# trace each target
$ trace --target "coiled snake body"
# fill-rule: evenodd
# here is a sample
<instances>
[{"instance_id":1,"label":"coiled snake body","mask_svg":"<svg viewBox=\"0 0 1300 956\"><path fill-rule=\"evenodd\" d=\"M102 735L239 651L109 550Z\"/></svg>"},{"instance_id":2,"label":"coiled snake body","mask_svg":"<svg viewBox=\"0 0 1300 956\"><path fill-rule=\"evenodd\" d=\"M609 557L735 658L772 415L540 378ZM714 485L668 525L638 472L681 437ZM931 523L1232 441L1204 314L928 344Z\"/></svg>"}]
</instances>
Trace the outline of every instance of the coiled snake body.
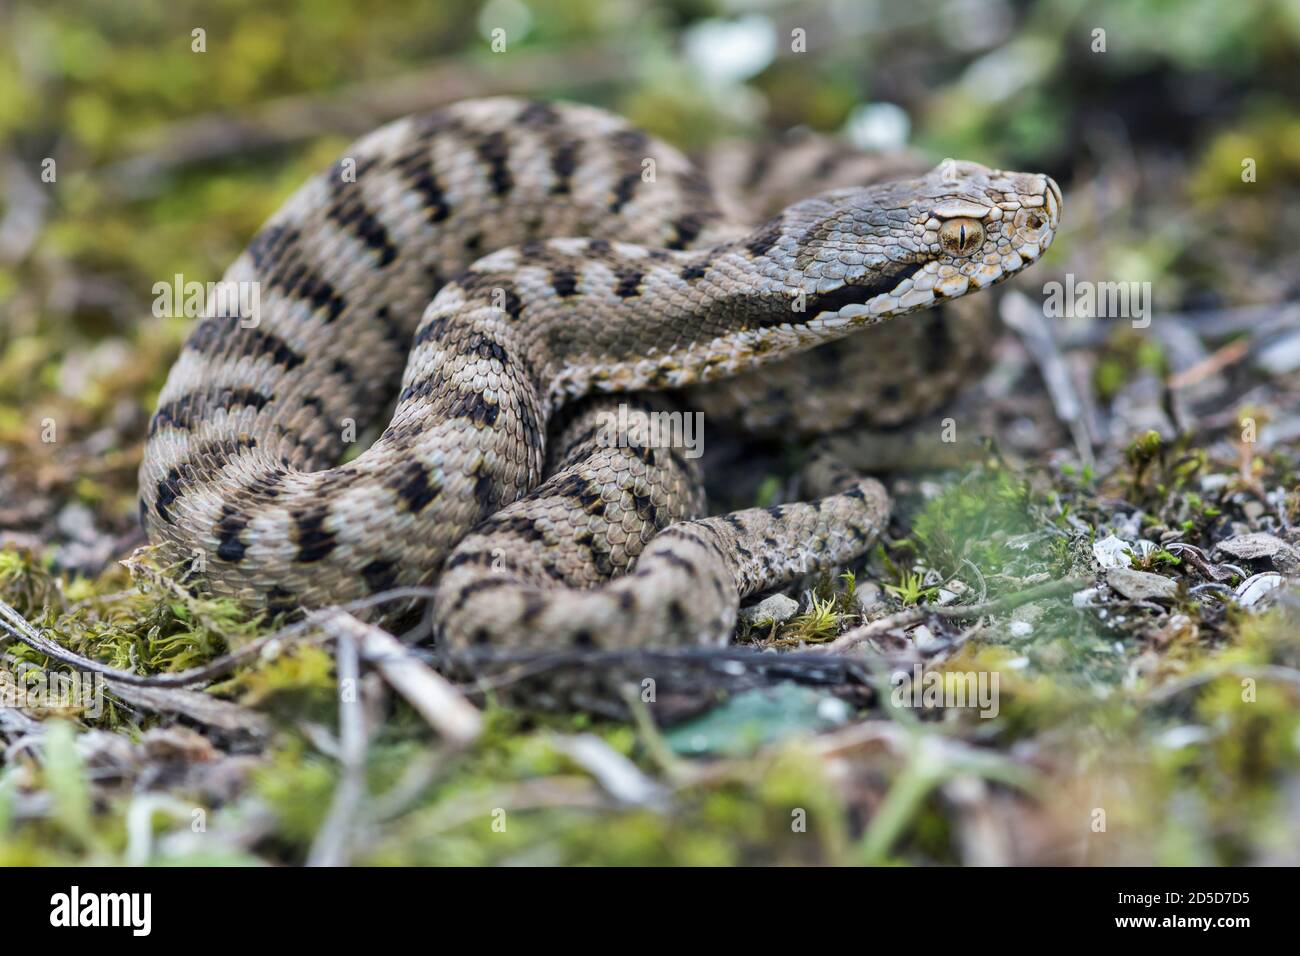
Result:
<instances>
[{"instance_id":1,"label":"coiled snake body","mask_svg":"<svg viewBox=\"0 0 1300 956\"><path fill-rule=\"evenodd\" d=\"M905 315L998 283L1035 260L1054 238L1062 197L1050 178L949 161L924 176L840 189L793 204L755 228L736 223L697 169L671 147L592 107L497 99L469 102L388 125L356 142L333 168L307 183L276 213L226 273L225 282L259 284L258 314L211 314L198 321L162 391L140 471L141 514L150 538L171 560L189 561L214 590L259 607L323 606L402 585L439 582L434 618L451 641L647 645L728 640L740 598L814 569L848 561L865 550L888 512L880 484L828 471L819 500L704 519L695 463L677 449L610 432L611 421L643 425L654 396L588 397L688 387L686 406L785 429L844 424L833 414L799 415L796 406L826 409L829 392L861 420L890 417L882 404L933 406L945 355L912 361L917 348L965 353L949 322ZM391 420L368 449L341 465L350 443L396 398ZM838 345L837 358L792 355L888 321ZM846 380L816 381L839 360L866 371Z\"/></svg>"}]
</instances>

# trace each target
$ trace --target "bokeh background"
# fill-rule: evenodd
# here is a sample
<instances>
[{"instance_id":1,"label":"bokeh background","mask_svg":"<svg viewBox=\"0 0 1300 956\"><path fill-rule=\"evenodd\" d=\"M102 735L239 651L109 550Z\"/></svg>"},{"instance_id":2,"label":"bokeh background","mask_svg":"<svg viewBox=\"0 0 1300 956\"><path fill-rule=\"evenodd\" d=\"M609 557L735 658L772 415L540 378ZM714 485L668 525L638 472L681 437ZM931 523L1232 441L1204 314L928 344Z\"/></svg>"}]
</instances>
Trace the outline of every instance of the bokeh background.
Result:
<instances>
[{"instance_id":1,"label":"bokeh background","mask_svg":"<svg viewBox=\"0 0 1300 956\"><path fill-rule=\"evenodd\" d=\"M1087 407L1078 422L1053 421L1051 403L1026 406L1020 445L1059 457L1087 485L1095 461L1122 460L1135 431L1149 426L1168 439L1175 414L1146 386L1184 372L1206 387L1198 418L1232 420L1241 402L1253 402L1280 450L1260 481L1293 490L1296 372L1300 365L1300 70L1300 3L1295 0L842 0L790 3L773 0L389 0L380 4L330 0L70 0L57 4L0 0L0 588L9 602L91 656L155 671L189 666L258 631L223 608L156 594L113 610L96 602L132 584L117 561L143 542L135 522L135 476L149 413L189 321L151 316L154 282L216 279L281 200L355 136L390 118L472 96L506 93L569 98L605 106L691 152L717 141L806 126L870 148L902 147L1054 175L1066 193L1066 225L1046 260L1014 284L1036 303L1052 277L1151 281L1158 320L1148 333L1082 319L1055 330ZM1296 859L1300 805L1294 689L1264 688L1251 709L1239 705L1235 676L1197 678L1194 667L1294 663L1294 621L1285 616L1201 641L1183 636L1121 645L1105 683L1027 681L996 726L863 733L837 742L753 750L695 776L662 764L688 809L668 818L645 809L612 808L588 792L553 737L590 729L495 711L491 742L471 758L445 758L409 732L419 722L400 714L375 744L373 788L400 787L357 858L372 862L1272 862ZM228 789L223 841L165 843L164 859L297 862L308 854L338 773L299 716L328 702L331 660L320 651L293 656L219 690L253 708L273 700L291 727L256 759L204 752L214 779L195 777L185 747L147 717L119 706L99 732L123 737L125 752L66 723L4 732L43 735L46 760L11 755L0 762L0 861L119 860L130 850L122 819L144 762L163 753L174 793ZM477 833L465 792L534 808L531 823L499 838ZM654 765L632 725L600 726L604 745ZM1149 700L1149 680L1188 677L1207 694ZM90 807L96 759L114 768L118 788ZM1039 762L1049 784L1019 789L1025 761ZM1112 840L1089 826L1097 805L1111 807ZM790 806L809 809L809 833L791 834ZM4 641L6 659L42 660ZM1116 636L1088 633L1095 656ZM139 747L149 731L162 734L150 756ZM40 440L45 421L57 423L58 442ZM504 29L505 51L492 51L493 30Z\"/></svg>"}]
</instances>

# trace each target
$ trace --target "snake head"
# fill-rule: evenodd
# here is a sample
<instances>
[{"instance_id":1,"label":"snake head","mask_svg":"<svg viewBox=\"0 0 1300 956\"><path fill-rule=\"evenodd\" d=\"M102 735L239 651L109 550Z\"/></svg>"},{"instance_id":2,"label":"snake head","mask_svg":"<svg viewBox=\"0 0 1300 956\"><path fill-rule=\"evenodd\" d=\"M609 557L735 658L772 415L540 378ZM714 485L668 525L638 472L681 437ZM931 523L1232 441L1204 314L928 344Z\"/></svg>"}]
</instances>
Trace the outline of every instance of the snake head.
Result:
<instances>
[{"instance_id":1,"label":"snake head","mask_svg":"<svg viewBox=\"0 0 1300 956\"><path fill-rule=\"evenodd\" d=\"M792 208L791 231L796 241L784 250L791 255L795 283L816 300L808 311L825 323L844 321L875 321L924 308L1000 282L1031 264L1050 246L1061 218L1062 198L1058 185L1047 175L996 170L973 162L946 160L922 178L832 192Z\"/></svg>"}]
</instances>

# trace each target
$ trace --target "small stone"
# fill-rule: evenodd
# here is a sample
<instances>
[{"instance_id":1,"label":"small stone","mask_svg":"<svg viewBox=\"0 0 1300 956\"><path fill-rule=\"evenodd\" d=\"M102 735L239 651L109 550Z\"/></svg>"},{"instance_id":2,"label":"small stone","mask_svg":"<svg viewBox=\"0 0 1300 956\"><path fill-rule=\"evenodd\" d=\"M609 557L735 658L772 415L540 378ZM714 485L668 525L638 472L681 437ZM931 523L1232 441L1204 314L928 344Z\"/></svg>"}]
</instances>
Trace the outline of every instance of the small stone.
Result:
<instances>
[{"instance_id":1,"label":"small stone","mask_svg":"<svg viewBox=\"0 0 1300 956\"><path fill-rule=\"evenodd\" d=\"M1129 545L1114 535L1110 535L1093 544L1093 554L1098 564L1102 569L1123 568L1131 567L1132 562Z\"/></svg>"},{"instance_id":2,"label":"small stone","mask_svg":"<svg viewBox=\"0 0 1300 956\"><path fill-rule=\"evenodd\" d=\"M838 698L832 697L826 697L817 703L817 715L819 719L832 724L841 724L849 720L852 715L852 710L846 702Z\"/></svg>"},{"instance_id":3,"label":"small stone","mask_svg":"<svg viewBox=\"0 0 1300 956\"><path fill-rule=\"evenodd\" d=\"M1201 492L1206 493L1213 493L1221 490L1227 487L1232 480L1232 476L1227 474L1221 474L1215 473L1202 476L1199 482Z\"/></svg>"},{"instance_id":4,"label":"small stone","mask_svg":"<svg viewBox=\"0 0 1300 956\"><path fill-rule=\"evenodd\" d=\"M1293 332L1261 349L1255 360L1257 365L1273 375L1282 375L1300 368L1300 332Z\"/></svg>"},{"instance_id":5,"label":"small stone","mask_svg":"<svg viewBox=\"0 0 1300 956\"><path fill-rule=\"evenodd\" d=\"M955 579L945 585L940 587L936 599L933 603L940 605L946 605L951 603L967 593L970 589L965 583L958 579Z\"/></svg>"},{"instance_id":6,"label":"small stone","mask_svg":"<svg viewBox=\"0 0 1300 956\"><path fill-rule=\"evenodd\" d=\"M1251 521L1257 521L1265 512L1265 508L1263 504L1257 501L1250 501L1242 506L1243 514Z\"/></svg>"},{"instance_id":7,"label":"small stone","mask_svg":"<svg viewBox=\"0 0 1300 956\"><path fill-rule=\"evenodd\" d=\"M872 582L863 582L856 585L855 595L859 609L864 615L869 614L883 603L883 593L880 586Z\"/></svg>"},{"instance_id":8,"label":"small stone","mask_svg":"<svg viewBox=\"0 0 1300 956\"><path fill-rule=\"evenodd\" d=\"M1278 537L1267 533L1257 532L1231 537L1218 543L1217 550L1236 558L1249 561L1265 558L1272 559L1279 551L1290 550L1289 545Z\"/></svg>"},{"instance_id":9,"label":"small stone","mask_svg":"<svg viewBox=\"0 0 1300 956\"><path fill-rule=\"evenodd\" d=\"M1072 596L1072 604L1074 608L1081 609L1093 607L1100 593L1098 588L1094 587L1075 592Z\"/></svg>"},{"instance_id":10,"label":"small stone","mask_svg":"<svg viewBox=\"0 0 1300 956\"><path fill-rule=\"evenodd\" d=\"M1125 568L1114 568L1106 573L1106 583L1118 593L1131 600L1173 600L1177 593L1177 585L1175 581L1158 574Z\"/></svg>"},{"instance_id":11,"label":"small stone","mask_svg":"<svg viewBox=\"0 0 1300 956\"><path fill-rule=\"evenodd\" d=\"M783 594L773 594L752 607L742 608L739 612L739 616L742 621L751 625L781 623L790 619L798 612L798 602Z\"/></svg>"},{"instance_id":12,"label":"small stone","mask_svg":"<svg viewBox=\"0 0 1300 956\"><path fill-rule=\"evenodd\" d=\"M56 526L61 533L69 538L81 542L93 541L96 536L94 513L86 506L77 502L73 502L65 506L59 513L56 519Z\"/></svg>"},{"instance_id":13,"label":"small stone","mask_svg":"<svg viewBox=\"0 0 1300 956\"><path fill-rule=\"evenodd\" d=\"M918 625L911 633L916 648L923 653L930 653L941 649L947 645L934 636L932 632L924 625Z\"/></svg>"},{"instance_id":14,"label":"small stone","mask_svg":"<svg viewBox=\"0 0 1300 956\"><path fill-rule=\"evenodd\" d=\"M1026 637L1033 633L1033 625L1025 621L1012 621L1009 625L1009 630L1012 636L1017 637Z\"/></svg>"}]
</instances>

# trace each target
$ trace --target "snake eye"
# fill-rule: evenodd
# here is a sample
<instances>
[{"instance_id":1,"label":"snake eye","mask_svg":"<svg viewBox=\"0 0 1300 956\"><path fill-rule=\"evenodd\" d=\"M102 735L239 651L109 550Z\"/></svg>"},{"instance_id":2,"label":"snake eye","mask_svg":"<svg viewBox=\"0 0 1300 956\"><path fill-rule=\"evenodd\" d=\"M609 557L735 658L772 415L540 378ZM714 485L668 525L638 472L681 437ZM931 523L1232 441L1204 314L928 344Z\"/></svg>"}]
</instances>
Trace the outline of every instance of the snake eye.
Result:
<instances>
[{"instance_id":1,"label":"snake eye","mask_svg":"<svg viewBox=\"0 0 1300 956\"><path fill-rule=\"evenodd\" d=\"M939 231L939 237L942 248L950 255L964 257L969 256L979 249L984 239L984 228L978 220L967 218L953 218L943 222Z\"/></svg>"}]
</instances>

